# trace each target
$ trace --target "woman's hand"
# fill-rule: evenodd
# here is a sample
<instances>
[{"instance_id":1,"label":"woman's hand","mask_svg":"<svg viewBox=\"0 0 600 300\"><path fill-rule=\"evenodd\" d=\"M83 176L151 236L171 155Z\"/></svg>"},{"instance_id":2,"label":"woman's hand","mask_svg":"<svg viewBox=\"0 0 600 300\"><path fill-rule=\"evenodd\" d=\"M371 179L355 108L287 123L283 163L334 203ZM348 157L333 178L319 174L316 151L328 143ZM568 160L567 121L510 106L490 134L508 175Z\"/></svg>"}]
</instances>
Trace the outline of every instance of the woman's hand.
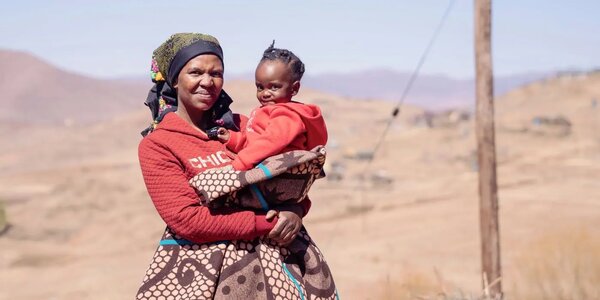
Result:
<instances>
[{"instance_id":1,"label":"woman's hand","mask_svg":"<svg viewBox=\"0 0 600 300\"><path fill-rule=\"evenodd\" d=\"M268 238L272 239L282 246L285 246L291 243L295 238L302 226L302 220L303 210L301 206L297 204L293 204L289 205L282 205L268 211L266 217L268 221L277 216L279 217L278 221L274 228L267 234Z\"/></svg>"}]
</instances>

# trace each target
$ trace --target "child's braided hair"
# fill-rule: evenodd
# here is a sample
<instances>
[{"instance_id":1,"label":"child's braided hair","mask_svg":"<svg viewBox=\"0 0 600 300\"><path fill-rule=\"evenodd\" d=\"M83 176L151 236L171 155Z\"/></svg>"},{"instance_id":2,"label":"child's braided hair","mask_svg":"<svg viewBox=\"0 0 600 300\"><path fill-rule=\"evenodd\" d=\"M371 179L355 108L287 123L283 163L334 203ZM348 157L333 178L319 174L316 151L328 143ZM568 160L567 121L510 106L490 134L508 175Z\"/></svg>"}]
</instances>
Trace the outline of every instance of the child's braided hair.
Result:
<instances>
[{"instance_id":1,"label":"child's braided hair","mask_svg":"<svg viewBox=\"0 0 600 300\"><path fill-rule=\"evenodd\" d=\"M261 63L267 60L273 61L277 60L289 65L292 72L292 80L296 81L300 81L305 71L305 67L303 63L293 52L286 49L274 48L275 40L273 40L272 44L265 50L262 57L260 61Z\"/></svg>"}]
</instances>

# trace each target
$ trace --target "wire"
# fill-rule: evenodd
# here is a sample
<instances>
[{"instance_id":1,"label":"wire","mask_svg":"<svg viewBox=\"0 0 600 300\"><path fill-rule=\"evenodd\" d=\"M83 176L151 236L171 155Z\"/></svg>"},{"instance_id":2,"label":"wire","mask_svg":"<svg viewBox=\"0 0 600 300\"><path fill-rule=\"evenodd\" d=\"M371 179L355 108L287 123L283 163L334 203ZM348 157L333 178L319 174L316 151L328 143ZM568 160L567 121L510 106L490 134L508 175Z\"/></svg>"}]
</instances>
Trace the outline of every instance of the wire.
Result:
<instances>
[{"instance_id":1,"label":"wire","mask_svg":"<svg viewBox=\"0 0 600 300\"><path fill-rule=\"evenodd\" d=\"M456 0L450 0L450 1L435 30L419 60L416 67L411 76L397 104L392 112L392 114L378 140L377 141L361 174L365 176L375 157L377 152L382 144L395 118L399 116L401 112L401 108L408 94L417 78L422 67L443 27L448 16L455 4ZM360 202L360 206L364 207L364 199L365 187L360 185L355 185L355 191L358 191ZM363 232L365 229L365 223L364 214L361 214L361 225ZM331 243L336 235L333 235L327 243ZM363 177L362 183L366 181L366 177ZM337 222L334 226L337 230Z\"/></svg>"},{"instance_id":2,"label":"wire","mask_svg":"<svg viewBox=\"0 0 600 300\"><path fill-rule=\"evenodd\" d=\"M388 121L385 128L380 136L373 149L362 174L366 174L375 157L376 154L383 142L394 120L401 112L401 107L418 76L422 66L426 60L433 45L444 25L446 20L456 1L457 0L451 0L448 5L440 21L419 60L416 68L413 72L399 100L392 113L391 117Z\"/></svg>"},{"instance_id":3,"label":"wire","mask_svg":"<svg viewBox=\"0 0 600 300\"><path fill-rule=\"evenodd\" d=\"M392 115L377 142L364 169L362 174L366 174L377 152L390 128L393 121L401 112L401 107L413 84L417 78L421 68L427 58L434 43L442 29L449 14L457 0L450 0L449 4L446 9L427 46L421 56L419 60L416 68L412 74L397 104L392 112ZM359 187L359 185L355 185L355 189L361 189L360 203L361 207L363 204L364 192L364 188ZM339 235L332 234L330 238L324 243L328 245ZM336 232L339 222L334 222L332 230ZM365 226L364 221L364 214L361 214L363 231Z\"/></svg>"}]
</instances>

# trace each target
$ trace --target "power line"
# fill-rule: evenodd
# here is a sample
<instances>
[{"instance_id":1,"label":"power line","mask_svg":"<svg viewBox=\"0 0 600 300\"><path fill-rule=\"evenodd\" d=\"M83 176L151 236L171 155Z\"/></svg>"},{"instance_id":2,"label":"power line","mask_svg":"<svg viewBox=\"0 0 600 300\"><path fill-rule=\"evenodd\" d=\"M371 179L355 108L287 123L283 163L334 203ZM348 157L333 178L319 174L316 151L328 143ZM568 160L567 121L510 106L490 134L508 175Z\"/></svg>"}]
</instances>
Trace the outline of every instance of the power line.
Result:
<instances>
[{"instance_id":1,"label":"power line","mask_svg":"<svg viewBox=\"0 0 600 300\"><path fill-rule=\"evenodd\" d=\"M411 76L397 104L392 112L392 115L389 119L384 130L377 141L369 159L362 173L362 174L366 174L374 158L390 128L394 120L401 112L401 107L418 76L422 66L426 60L433 45L444 25L446 20L456 1L457 0L450 0L449 4L446 9L427 46L421 56L416 67Z\"/></svg>"},{"instance_id":2,"label":"power line","mask_svg":"<svg viewBox=\"0 0 600 300\"><path fill-rule=\"evenodd\" d=\"M450 0L449 4L446 9L428 44L421 56L419 60L416 68L412 74L397 104L392 112L392 115L387 124L384 130L380 136L364 169L362 174L366 174L366 173L374 158L377 151L381 145L394 119L400 114L400 110L403 103L417 77L422 66L427 58L432 47L440 32L444 25L446 20L456 1L457 0ZM330 244L337 235L332 235L326 243ZM362 206L364 191L363 188L360 197ZM340 223L334 221L334 232L339 224ZM358 185L355 185L356 190L360 188ZM364 223L364 214L362 214L363 221Z\"/></svg>"}]
</instances>

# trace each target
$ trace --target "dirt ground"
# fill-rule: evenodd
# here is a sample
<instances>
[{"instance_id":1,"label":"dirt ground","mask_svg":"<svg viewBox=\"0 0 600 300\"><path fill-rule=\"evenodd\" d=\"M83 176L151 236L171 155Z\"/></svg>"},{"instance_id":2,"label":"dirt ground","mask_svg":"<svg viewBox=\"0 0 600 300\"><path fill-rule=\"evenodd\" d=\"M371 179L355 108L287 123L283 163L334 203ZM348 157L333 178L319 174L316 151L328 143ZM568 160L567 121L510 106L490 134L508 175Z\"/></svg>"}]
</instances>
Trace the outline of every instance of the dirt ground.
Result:
<instances>
[{"instance_id":1,"label":"dirt ground","mask_svg":"<svg viewBox=\"0 0 600 300\"><path fill-rule=\"evenodd\" d=\"M380 299L381 286L415 272L436 278L443 286L478 295L481 278L476 155L472 119L431 128L413 120L423 112L416 107L405 107L369 168L359 154L371 151L392 109L391 103L347 99L306 90L300 97L322 105L329 127L328 168L344 166L341 180L324 179L314 185L310 194L314 204L304 223L330 265L342 299ZM138 132L148 124L149 114L145 109L116 117L111 121L83 127L56 127L0 126L3 150L0 154L0 199L5 205L10 227L0 238L0 299L133 299L164 227L145 190L137 161L137 144L141 137ZM527 249L528 243L538 237L566 230L585 230L593 235L600 234L600 111L592 102L600 96L600 81L597 76L586 81L560 79L532 84L504 96L497 101L497 142L503 282L508 292L516 283L513 275L520 269L514 258ZM533 120L538 116L558 116L566 116L572 124L566 134L558 125L545 125ZM232 95L251 95L243 83L232 83L229 87ZM246 113L254 103L244 99L235 109ZM379 180L371 180L374 173Z\"/></svg>"}]
</instances>

